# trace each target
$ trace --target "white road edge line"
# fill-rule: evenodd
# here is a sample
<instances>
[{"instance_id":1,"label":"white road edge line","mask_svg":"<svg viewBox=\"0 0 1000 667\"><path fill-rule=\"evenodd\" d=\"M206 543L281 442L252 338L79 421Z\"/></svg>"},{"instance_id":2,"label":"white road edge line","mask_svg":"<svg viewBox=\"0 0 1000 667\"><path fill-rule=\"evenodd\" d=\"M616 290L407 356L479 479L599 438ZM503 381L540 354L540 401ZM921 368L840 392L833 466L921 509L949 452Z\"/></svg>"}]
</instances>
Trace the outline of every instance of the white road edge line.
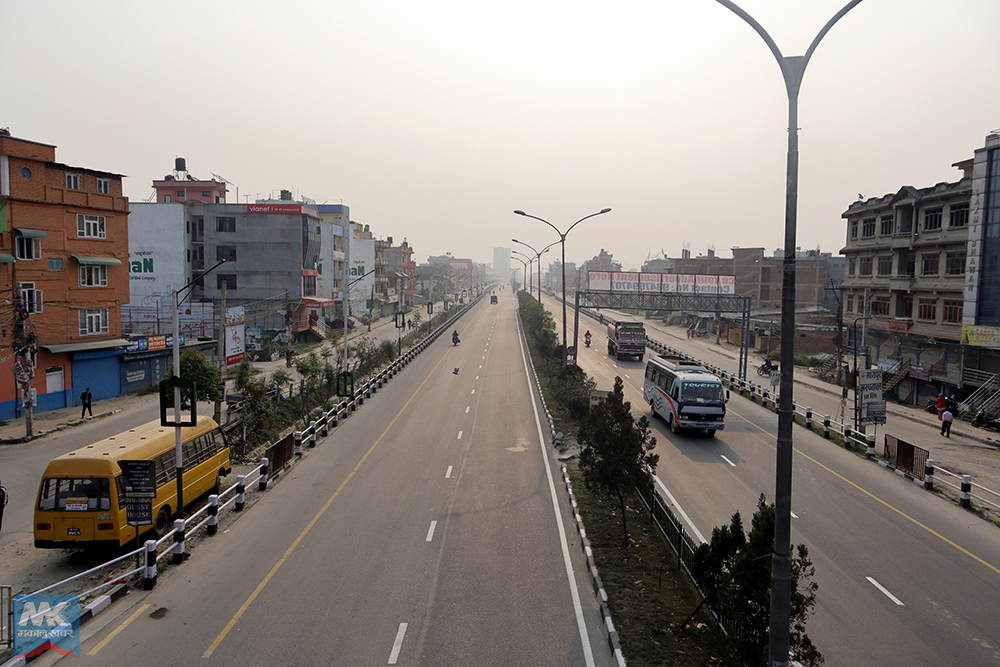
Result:
<instances>
[{"instance_id":1,"label":"white road edge line","mask_svg":"<svg viewBox=\"0 0 1000 667\"><path fill-rule=\"evenodd\" d=\"M690 530L701 543L708 543L700 532L686 513L667 488L659 478L660 477L654 475L655 480L667 496L672 504L680 514Z\"/></svg>"},{"instance_id":2,"label":"white road edge line","mask_svg":"<svg viewBox=\"0 0 1000 667\"><path fill-rule=\"evenodd\" d=\"M530 365L526 357L525 348L525 342L519 326L518 334L522 356L522 360L535 420L539 446L546 473L554 513L558 529L560 543L570 591L583 650L586 667L595 667L595 661L583 612L566 536L564 523L561 514L551 468L548 457L537 404L531 381Z\"/></svg>"},{"instance_id":3,"label":"white road edge line","mask_svg":"<svg viewBox=\"0 0 1000 667\"><path fill-rule=\"evenodd\" d=\"M736 464L734 463L724 455L721 455L721 458L733 467L736 467Z\"/></svg>"},{"instance_id":4,"label":"white road edge line","mask_svg":"<svg viewBox=\"0 0 1000 667\"><path fill-rule=\"evenodd\" d=\"M387 664L396 664L408 624L404 622L400 624Z\"/></svg>"},{"instance_id":5,"label":"white road edge line","mask_svg":"<svg viewBox=\"0 0 1000 667\"><path fill-rule=\"evenodd\" d=\"M448 479L451 477L451 474L453 470L453 466L449 465L446 472L445 478Z\"/></svg>"},{"instance_id":6,"label":"white road edge line","mask_svg":"<svg viewBox=\"0 0 1000 667\"><path fill-rule=\"evenodd\" d=\"M433 534L434 534L437 522L436 520L432 520L425 540L427 542L431 542L433 538Z\"/></svg>"},{"instance_id":7,"label":"white road edge line","mask_svg":"<svg viewBox=\"0 0 1000 667\"><path fill-rule=\"evenodd\" d=\"M904 603L897 598L893 595L885 588L881 585L872 577L869 576L865 578L874 586L879 590L891 600L898 606L905 606Z\"/></svg>"}]
</instances>

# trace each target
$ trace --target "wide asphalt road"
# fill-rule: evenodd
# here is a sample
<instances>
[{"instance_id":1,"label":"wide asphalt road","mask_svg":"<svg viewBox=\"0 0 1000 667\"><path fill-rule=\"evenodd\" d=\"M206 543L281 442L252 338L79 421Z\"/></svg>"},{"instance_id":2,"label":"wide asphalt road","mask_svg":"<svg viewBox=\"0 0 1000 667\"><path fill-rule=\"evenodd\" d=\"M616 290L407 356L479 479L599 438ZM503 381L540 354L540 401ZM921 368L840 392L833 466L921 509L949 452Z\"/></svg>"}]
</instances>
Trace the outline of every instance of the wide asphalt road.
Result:
<instances>
[{"instance_id":1,"label":"wide asphalt road","mask_svg":"<svg viewBox=\"0 0 1000 667\"><path fill-rule=\"evenodd\" d=\"M816 612L806 629L830 665L1000 665L1000 627L996 623L996 602L1000 597L1000 533L995 526L804 429L794 427L792 543L805 543L816 569L815 581L819 583ZM660 490L697 540L710 539L713 527L728 523L733 513L739 511L747 530L761 492L773 503L777 418L774 413L734 394L728 405L726 428L712 438L701 432L670 433L663 419L651 419L660 460L657 471ZM592 320L581 318L581 332L589 326L595 338L591 348L582 348L577 361L597 381L598 389L612 389L615 376L621 376L635 415L652 416L642 396L645 363L608 357L604 328L596 329ZM547 304L558 318L562 310Z\"/></svg>"},{"instance_id":2,"label":"wide asphalt road","mask_svg":"<svg viewBox=\"0 0 1000 667\"><path fill-rule=\"evenodd\" d=\"M520 665L606 665L612 659L550 446L541 437L515 319L515 301L508 291L500 291L500 305L479 304L457 324L463 340L456 348L443 336L316 447L227 532L201 544L188 562L165 577L149 595L130 595L129 608L85 633L80 664L103 665Z\"/></svg>"}]
</instances>

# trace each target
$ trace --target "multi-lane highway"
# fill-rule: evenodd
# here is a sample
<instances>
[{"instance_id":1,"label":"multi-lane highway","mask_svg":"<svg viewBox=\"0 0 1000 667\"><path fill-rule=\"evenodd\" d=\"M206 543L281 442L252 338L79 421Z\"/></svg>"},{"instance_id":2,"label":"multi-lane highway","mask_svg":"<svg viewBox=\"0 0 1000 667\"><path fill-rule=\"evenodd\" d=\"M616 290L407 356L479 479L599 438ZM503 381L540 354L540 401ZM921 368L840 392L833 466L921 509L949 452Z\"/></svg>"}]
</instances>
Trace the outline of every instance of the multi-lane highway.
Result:
<instances>
[{"instance_id":1,"label":"multi-lane highway","mask_svg":"<svg viewBox=\"0 0 1000 667\"><path fill-rule=\"evenodd\" d=\"M515 320L515 299L505 290L498 305L478 304L457 325L463 341L456 348L443 336L329 436L225 533L202 543L191 558L145 595L132 595L127 607L85 632L81 664L177 665L210 664L239 665L373 664L426 665L606 665L611 659L605 632L558 475L551 445L544 443Z\"/></svg>"},{"instance_id":2,"label":"multi-lane highway","mask_svg":"<svg viewBox=\"0 0 1000 667\"><path fill-rule=\"evenodd\" d=\"M995 605L1000 596L1000 533L995 526L804 429L794 429L793 542L807 544L820 586L816 613L807 630L831 665L1000 665L1000 629L996 624ZM657 471L662 494L672 500L691 532L700 539L710 539L712 528L725 523L739 510L747 526L762 492L773 502L775 452L777 415L735 395L728 404L727 427L713 438L699 432L673 435L661 419L652 420L660 462ZM616 375L622 377L635 413L651 415L641 396L645 363L608 357L602 329L591 328L595 343L579 352L579 364L597 380L598 388L609 389Z\"/></svg>"}]
</instances>

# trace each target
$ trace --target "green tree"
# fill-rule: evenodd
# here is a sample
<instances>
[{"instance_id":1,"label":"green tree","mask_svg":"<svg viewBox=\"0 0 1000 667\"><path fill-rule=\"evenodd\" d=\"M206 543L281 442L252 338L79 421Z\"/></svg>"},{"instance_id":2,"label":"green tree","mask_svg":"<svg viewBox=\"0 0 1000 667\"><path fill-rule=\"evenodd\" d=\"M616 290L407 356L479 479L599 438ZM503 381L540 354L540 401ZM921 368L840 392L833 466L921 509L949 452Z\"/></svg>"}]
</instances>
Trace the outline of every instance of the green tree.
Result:
<instances>
[{"instance_id":1,"label":"green tree","mask_svg":"<svg viewBox=\"0 0 1000 667\"><path fill-rule=\"evenodd\" d=\"M774 533L775 505L766 503L765 495L761 494L749 533L745 534L740 512L734 513L729 526L715 527L709 544L702 544L693 556L692 573L706 597L703 601L713 608L723 621L744 664L767 664L771 573ZM823 664L823 656L805 632L805 624L815 605L818 585L811 580L815 572L806 546L800 543L792 560L790 652L791 659L803 665L815 666ZM731 627L726 620L731 619L737 624Z\"/></svg>"},{"instance_id":2,"label":"green tree","mask_svg":"<svg viewBox=\"0 0 1000 667\"><path fill-rule=\"evenodd\" d=\"M208 359L200 350L188 349L181 352L180 363L181 377L186 380L194 381L196 386L196 394L198 402L213 402L222 399L221 376L219 368ZM172 379L174 376L172 367L167 370L165 379ZM182 399L182 407L187 410L190 406L186 399ZM172 395L168 395L168 408L173 405Z\"/></svg>"},{"instance_id":3,"label":"green tree","mask_svg":"<svg viewBox=\"0 0 1000 667\"><path fill-rule=\"evenodd\" d=\"M659 457L651 452L657 441L651 436L648 419L644 416L637 420L632 417L630 403L624 400L622 379L616 376L614 388L607 398L593 407L581 425L579 439L583 446L579 461L585 484L592 490L612 495L618 500L622 518L623 538L623 547L628 547L628 533L626 517L625 497L639 486L648 487L652 485L652 470L656 467Z\"/></svg>"}]
</instances>

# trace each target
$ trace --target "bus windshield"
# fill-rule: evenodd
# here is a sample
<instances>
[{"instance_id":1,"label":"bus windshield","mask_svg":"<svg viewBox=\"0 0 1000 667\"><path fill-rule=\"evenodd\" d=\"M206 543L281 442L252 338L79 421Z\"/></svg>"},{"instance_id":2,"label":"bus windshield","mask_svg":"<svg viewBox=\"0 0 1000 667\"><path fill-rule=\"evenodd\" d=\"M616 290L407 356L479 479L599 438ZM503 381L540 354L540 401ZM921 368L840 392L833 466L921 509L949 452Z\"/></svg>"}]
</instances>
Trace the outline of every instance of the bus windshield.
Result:
<instances>
[{"instance_id":1,"label":"bus windshield","mask_svg":"<svg viewBox=\"0 0 1000 667\"><path fill-rule=\"evenodd\" d=\"M84 478L47 478L43 480L42 486L39 496L38 509L44 511L58 510L66 511L111 510L110 484L108 478L96 477Z\"/></svg>"},{"instance_id":2,"label":"bus windshield","mask_svg":"<svg viewBox=\"0 0 1000 667\"><path fill-rule=\"evenodd\" d=\"M723 401L723 388L721 383L715 382L693 381L684 381L683 386L682 394L684 402L699 403L717 403Z\"/></svg>"}]
</instances>

